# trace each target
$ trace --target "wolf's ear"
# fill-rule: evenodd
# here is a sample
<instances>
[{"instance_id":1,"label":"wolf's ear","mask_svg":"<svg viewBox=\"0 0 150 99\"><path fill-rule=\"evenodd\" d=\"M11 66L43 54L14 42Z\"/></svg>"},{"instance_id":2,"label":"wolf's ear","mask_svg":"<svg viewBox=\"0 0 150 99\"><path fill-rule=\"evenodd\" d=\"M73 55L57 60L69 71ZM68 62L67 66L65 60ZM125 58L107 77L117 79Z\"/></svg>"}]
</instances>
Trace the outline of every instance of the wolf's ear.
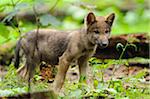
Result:
<instances>
[{"instance_id":1,"label":"wolf's ear","mask_svg":"<svg viewBox=\"0 0 150 99\"><path fill-rule=\"evenodd\" d=\"M85 21L87 25L91 25L92 23L96 22L96 18L93 12L89 12L87 16Z\"/></svg>"},{"instance_id":2,"label":"wolf's ear","mask_svg":"<svg viewBox=\"0 0 150 99\"><path fill-rule=\"evenodd\" d=\"M106 17L106 23L108 23L111 27L115 18L115 13L112 13Z\"/></svg>"}]
</instances>

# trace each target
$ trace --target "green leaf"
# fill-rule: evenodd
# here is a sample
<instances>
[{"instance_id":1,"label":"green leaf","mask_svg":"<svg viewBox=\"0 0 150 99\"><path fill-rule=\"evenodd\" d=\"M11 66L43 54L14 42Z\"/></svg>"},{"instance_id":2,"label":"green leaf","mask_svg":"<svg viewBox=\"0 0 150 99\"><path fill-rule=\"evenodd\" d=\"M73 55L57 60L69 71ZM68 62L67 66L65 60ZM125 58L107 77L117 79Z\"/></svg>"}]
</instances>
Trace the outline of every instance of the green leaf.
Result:
<instances>
[{"instance_id":1,"label":"green leaf","mask_svg":"<svg viewBox=\"0 0 150 99\"><path fill-rule=\"evenodd\" d=\"M4 24L0 23L0 35L4 37L4 38L8 38L9 34L9 30L7 28Z\"/></svg>"},{"instance_id":2,"label":"green leaf","mask_svg":"<svg viewBox=\"0 0 150 99\"><path fill-rule=\"evenodd\" d=\"M36 81L40 80L42 77L38 75L35 75L34 78Z\"/></svg>"},{"instance_id":3,"label":"green leaf","mask_svg":"<svg viewBox=\"0 0 150 99\"><path fill-rule=\"evenodd\" d=\"M11 90L0 90L0 96L6 96L14 94L15 93Z\"/></svg>"},{"instance_id":4,"label":"green leaf","mask_svg":"<svg viewBox=\"0 0 150 99\"><path fill-rule=\"evenodd\" d=\"M117 94L117 91L115 89L111 88L107 88L106 90L112 93Z\"/></svg>"},{"instance_id":5,"label":"green leaf","mask_svg":"<svg viewBox=\"0 0 150 99\"><path fill-rule=\"evenodd\" d=\"M79 97L77 98L81 97L82 91L83 90L78 89L72 92L71 93L71 97Z\"/></svg>"},{"instance_id":6,"label":"green leaf","mask_svg":"<svg viewBox=\"0 0 150 99\"><path fill-rule=\"evenodd\" d=\"M97 87L99 83L98 80L94 80L94 86Z\"/></svg>"},{"instance_id":7,"label":"green leaf","mask_svg":"<svg viewBox=\"0 0 150 99\"><path fill-rule=\"evenodd\" d=\"M86 76L85 75L81 75L79 81L81 82L85 82L86 78Z\"/></svg>"},{"instance_id":8,"label":"green leaf","mask_svg":"<svg viewBox=\"0 0 150 99\"><path fill-rule=\"evenodd\" d=\"M135 48L135 51L137 51L137 46L134 44L129 44L129 46L131 46Z\"/></svg>"},{"instance_id":9,"label":"green leaf","mask_svg":"<svg viewBox=\"0 0 150 99\"><path fill-rule=\"evenodd\" d=\"M44 14L46 15L42 15L40 18L40 24L41 22L42 26L46 26L51 25L56 26L60 25L60 21L57 20L56 17L53 16L49 14Z\"/></svg>"},{"instance_id":10,"label":"green leaf","mask_svg":"<svg viewBox=\"0 0 150 99\"><path fill-rule=\"evenodd\" d=\"M120 47L122 50L124 47L125 46L121 43L118 43L116 46L116 48L119 52Z\"/></svg>"},{"instance_id":11,"label":"green leaf","mask_svg":"<svg viewBox=\"0 0 150 99\"><path fill-rule=\"evenodd\" d=\"M19 10L17 9L15 10L14 10L7 15L2 21L3 22L5 22L7 19L8 22L17 14Z\"/></svg>"},{"instance_id":12,"label":"green leaf","mask_svg":"<svg viewBox=\"0 0 150 99\"><path fill-rule=\"evenodd\" d=\"M145 69L143 70L138 72L134 77L134 78L138 79L143 77L149 72Z\"/></svg>"},{"instance_id":13,"label":"green leaf","mask_svg":"<svg viewBox=\"0 0 150 99\"><path fill-rule=\"evenodd\" d=\"M19 11L29 8L29 4L24 2L25 3L20 3L15 6L15 10L19 10Z\"/></svg>"},{"instance_id":14,"label":"green leaf","mask_svg":"<svg viewBox=\"0 0 150 99\"><path fill-rule=\"evenodd\" d=\"M2 6L0 6L0 12L3 12L4 11L4 7Z\"/></svg>"}]
</instances>

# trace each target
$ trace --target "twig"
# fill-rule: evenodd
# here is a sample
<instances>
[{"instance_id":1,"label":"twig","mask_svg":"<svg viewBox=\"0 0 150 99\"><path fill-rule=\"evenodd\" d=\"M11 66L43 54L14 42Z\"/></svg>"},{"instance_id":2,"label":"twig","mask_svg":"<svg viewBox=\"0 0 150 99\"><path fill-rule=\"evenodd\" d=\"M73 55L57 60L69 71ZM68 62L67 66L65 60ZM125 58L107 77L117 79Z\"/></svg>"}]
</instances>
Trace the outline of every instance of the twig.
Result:
<instances>
[{"instance_id":1,"label":"twig","mask_svg":"<svg viewBox=\"0 0 150 99\"><path fill-rule=\"evenodd\" d=\"M15 8L16 5L13 0L11 0L12 6Z\"/></svg>"},{"instance_id":2,"label":"twig","mask_svg":"<svg viewBox=\"0 0 150 99\"><path fill-rule=\"evenodd\" d=\"M14 27L16 27L17 31L18 32L20 37L21 37L21 32L19 24L19 21L17 16L17 14L14 18L16 22L16 26L12 23L10 24L13 24ZM22 1L20 0L19 0L16 2L15 2L12 0L11 0L13 8L15 8L18 2Z\"/></svg>"},{"instance_id":3,"label":"twig","mask_svg":"<svg viewBox=\"0 0 150 99\"><path fill-rule=\"evenodd\" d=\"M35 41L34 50L31 57L34 58L35 54L36 49L37 51L38 52L39 48L38 47L38 40L39 30L40 26L38 13L36 11L35 6L33 6L34 16L35 14L37 28L36 29L36 37ZM31 98L30 94L31 88L31 72L29 72L28 84L28 88L29 98ZM38 54L39 58L40 57L40 53L36 53Z\"/></svg>"},{"instance_id":4,"label":"twig","mask_svg":"<svg viewBox=\"0 0 150 99\"><path fill-rule=\"evenodd\" d=\"M35 47L37 50L38 53L38 48L39 50L38 45L38 38L39 30L40 26L38 13L36 11L35 6L33 6L34 16L35 14L37 28L36 29L36 36L35 43Z\"/></svg>"},{"instance_id":5,"label":"twig","mask_svg":"<svg viewBox=\"0 0 150 99\"><path fill-rule=\"evenodd\" d=\"M56 6L58 4L59 0L56 0L55 4L50 8L50 12L53 11L53 10Z\"/></svg>"},{"instance_id":6,"label":"twig","mask_svg":"<svg viewBox=\"0 0 150 99\"><path fill-rule=\"evenodd\" d=\"M33 53L32 54L31 58L34 58L35 54L35 51L37 51L37 54L40 59L41 59L41 56L39 52L38 54L39 50L38 52L39 49L38 46L39 32L40 27L39 16L36 10L36 8L34 4L33 9L34 14L36 21L36 27L37 25L36 30L36 37L34 38L36 38L34 42L35 42L34 49ZM28 84L28 88L29 98L31 98L30 94L31 88L31 73L29 72ZM57 0L55 4L50 10L51 11L55 8L59 0Z\"/></svg>"}]
</instances>

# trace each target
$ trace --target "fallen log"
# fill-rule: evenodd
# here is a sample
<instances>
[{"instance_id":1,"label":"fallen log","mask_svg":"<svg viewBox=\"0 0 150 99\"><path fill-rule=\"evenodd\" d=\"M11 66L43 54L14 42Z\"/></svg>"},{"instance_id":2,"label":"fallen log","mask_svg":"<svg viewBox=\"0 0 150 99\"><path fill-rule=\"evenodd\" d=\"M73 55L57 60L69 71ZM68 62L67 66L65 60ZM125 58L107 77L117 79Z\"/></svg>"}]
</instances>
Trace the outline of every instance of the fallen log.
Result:
<instances>
[{"instance_id":1,"label":"fallen log","mask_svg":"<svg viewBox=\"0 0 150 99\"><path fill-rule=\"evenodd\" d=\"M24 12L19 12L17 15L12 17L12 19L8 20L10 21L6 20L4 21L5 25L12 26L12 23L16 24L16 20L15 17L17 17L19 21L20 20L26 21L30 22L35 23L36 21L35 13L32 11L22 11ZM43 14L48 14L49 11L51 15L55 17L59 16L60 17L62 18L66 16L67 15L66 12L59 10L55 10L54 8L54 11L50 11L50 10L51 9L46 6L45 8L41 9L38 11L37 11L40 16L45 15ZM1 13L0 14L0 21L2 21L10 14Z\"/></svg>"},{"instance_id":2,"label":"fallen log","mask_svg":"<svg viewBox=\"0 0 150 99\"><path fill-rule=\"evenodd\" d=\"M125 59L137 57L150 58L149 53L150 41L150 37L149 39L148 33L140 33L136 34L126 34L114 36L113 35L110 39L110 43L108 47L103 49L99 48L98 47L94 56L100 59L119 59L120 56L122 52L122 49L118 50L117 49L116 47L118 43L120 43L125 46L127 42L131 44L134 44L136 47L136 51L135 48L132 46L128 46L122 58ZM132 41L128 41L131 37L132 39Z\"/></svg>"},{"instance_id":3,"label":"fallen log","mask_svg":"<svg viewBox=\"0 0 150 99\"><path fill-rule=\"evenodd\" d=\"M14 96L12 96L0 97L0 99L57 99L58 96L56 94L55 95L53 91L44 91L40 92L28 93L26 93L21 94Z\"/></svg>"},{"instance_id":4,"label":"fallen log","mask_svg":"<svg viewBox=\"0 0 150 99\"><path fill-rule=\"evenodd\" d=\"M2 45L0 45L0 65L7 65L11 64L11 62L14 57L13 50L14 52L15 42L8 42Z\"/></svg>"},{"instance_id":5,"label":"fallen log","mask_svg":"<svg viewBox=\"0 0 150 99\"><path fill-rule=\"evenodd\" d=\"M129 64L128 62L129 66L136 66L149 68L150 67L150 63L145 63L133 62L129 62Z\"/></svg>"}]
</instances>

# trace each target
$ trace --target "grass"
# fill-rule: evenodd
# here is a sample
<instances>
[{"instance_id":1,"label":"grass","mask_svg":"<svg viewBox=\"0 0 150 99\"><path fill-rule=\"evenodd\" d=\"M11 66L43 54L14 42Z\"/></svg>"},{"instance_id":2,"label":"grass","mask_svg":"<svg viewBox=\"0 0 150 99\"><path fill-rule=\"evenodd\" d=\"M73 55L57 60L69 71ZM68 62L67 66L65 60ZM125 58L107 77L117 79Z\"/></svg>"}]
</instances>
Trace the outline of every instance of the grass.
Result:
<instances>
[{"instance_id":1,"label":"grass","mask_svg":"<svg viewBox=\"0 0 150 99\"><path fill-rule=\"evenodd\" d=\"M95 58L92 58L89 60L91 65L93 66L92 69L94 73L94 88L91 87L87 85L84 81L81 83L71 83L68 81L66 81L64 87L65 93L66 94L59 97L68 98L95 97L101 96L102 97L106 97L108 98L113 97L116 99L121 99L125 98L130 99L134 99L135 95L137 98L135 99L139 99L143 97L145 98L143 99L148 99L150 96L150 91L148 85L144 85L144 86L141 85L143 81L145 82L143 77L147 74L148 70L147 69L143 69L143 70L138 72L136 75L126 76L122 79L114 79L108 80L106 81L102 79L104 76L104 71L112 65L119 63L116 61L118 60L106 60L105 63L107 64L103 64L102 61ZM8 72L7 73L0 82L0 96L11 96L16 95L22 93L27 93L28 89L28 83L25 81L19 78L16 74L16 70L13 65L11 65L7 68L8 70ZM33 81L31 84L31 92L33 92L49 90L49 84L43 81L37 80L33 80ZM124 84L127 84L125 83L129 84L129 87L127 88L124 87ZM126 64L127 61L122 61L121 65L122 64ZM141 60L143 59L138 59Z\"/></svg>"}]
</instances>

